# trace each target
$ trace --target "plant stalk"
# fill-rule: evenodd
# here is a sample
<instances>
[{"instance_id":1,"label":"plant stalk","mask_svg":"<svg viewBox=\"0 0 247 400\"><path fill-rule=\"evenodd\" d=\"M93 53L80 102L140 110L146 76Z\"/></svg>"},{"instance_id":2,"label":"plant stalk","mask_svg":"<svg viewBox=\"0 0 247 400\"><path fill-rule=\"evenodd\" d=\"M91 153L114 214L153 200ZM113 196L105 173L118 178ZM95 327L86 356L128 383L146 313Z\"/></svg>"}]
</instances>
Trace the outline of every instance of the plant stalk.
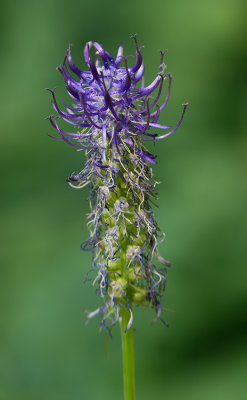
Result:
<instances>
[{"instance_id":1,"label":"plant stalk","mask_svg":"<svg viewBox=\"0 0 247 400\"><path fill-rule=\"evenodd\" d=\"M122 307L122 316L120 324L121 328L122 349L123 369L123 374L124 396L124 400L136 400L135 387L135 379L134 356L134 348L133 327L133 323L130 329L126 333L126 329L130 316L129 311Z\"/></svg>"}]
</instances>

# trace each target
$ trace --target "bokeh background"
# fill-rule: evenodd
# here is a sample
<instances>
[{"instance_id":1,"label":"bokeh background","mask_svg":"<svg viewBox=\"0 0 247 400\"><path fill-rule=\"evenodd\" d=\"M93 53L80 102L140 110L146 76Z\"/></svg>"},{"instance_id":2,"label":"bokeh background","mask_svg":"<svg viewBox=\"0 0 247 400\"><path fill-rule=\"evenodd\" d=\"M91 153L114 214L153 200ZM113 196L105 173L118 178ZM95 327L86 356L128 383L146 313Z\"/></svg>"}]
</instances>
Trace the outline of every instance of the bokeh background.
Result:
<instances>
[{"instance_id":1,"label":"bokeh background","mask_svg":"<svg viewBox=\"0 0 247 400\"><path fill-rule=\"evenodd\" d=\"M160 253L172 262L164 302L164 318L171 325L168 329L160 323L152 326L153 311L135 309L137 399L201 400L246 399L247 347L246 337L247 329L246 201L247 197L246 170L247 137L246 132L246 17L245 0L207 0L140 1L86 0L30 1L1 1L0 24L1 150L1 265L0 400L105 400L122 399L122 374L119 329L115 328L112 340L108 341L105 332L99 332L98 320L93 320L85 327L85 309L92 310L99 302L91 285L82 283L90 264L90 255L80 251L79 246L87 237L84 214L88 211L87 190L77 192L68 187L64 179L73 171L80 170L83 162L82 154L63 143L51 140L47 135L52 129L44 118L51 113L50 96L44 88L58 86L58 95L67 99L62 79L55 67L61 63L69 43L73 45L71 54L78 64L82 63L82 48L87 40L97 40L114 54L121 41L127 54L133 54L135 50L130 36L137 32L139 44L144 44L143 54L146 66L146 82L151 82L159 64L159 49L169 48L165 63L174 76L171 98L161 117L161 124L175 124L181 113L181 104L188 101L190 105L180 130L156 146L158 164L153 170L162 183L159 187L159 207L156 211L158 223L167 236Z\"/></svg>"}]
</instances>

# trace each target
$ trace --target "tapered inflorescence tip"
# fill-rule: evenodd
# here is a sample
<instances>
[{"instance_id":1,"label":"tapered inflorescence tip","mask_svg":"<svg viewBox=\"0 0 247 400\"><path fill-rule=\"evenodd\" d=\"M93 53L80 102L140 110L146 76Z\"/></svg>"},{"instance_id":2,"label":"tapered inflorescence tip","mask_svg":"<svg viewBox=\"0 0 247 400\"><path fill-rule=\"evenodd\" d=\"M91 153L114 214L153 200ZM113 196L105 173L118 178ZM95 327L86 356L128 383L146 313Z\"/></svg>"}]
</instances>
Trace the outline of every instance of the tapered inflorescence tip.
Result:
<instances>
[{"instance_id":1,"label":"tapered inflorescence tip","mask_svg":"<svg viewBox=\"0 0 247 400\"><path fill-rule=\"evenodd\" d=\"M150 164L156 164L155 157L144 147L144 141L156 141L164 138L175 132L182 122L187 105L183 105L182 115L174 128L158 123L161 112L167 104L170 94L172 78L171 74L165 72L164 56L167 51L160 51L160 62L157 76L149 85L145 86L144 79L144 62L136 35L132 35L137 52L132 66L121 45L115 58L98 43L90 41L86 43L83 53L87 69L82 71L74 63L71 56L71 45L66 53L63 64L57 68L62 75L69 95L72 101L61 109L57 102L54 89L50 90L52 97L52 106L56 114L49 117L50 123L59 135L53 138L61 140L78 149L84 149L86 153L86 162L81 172L74 172L66 179L70 186L78 189L90 185L90 205L91 211L87 223L90 235L87 241L82 245L82 249L92 251L93 259L91 272L97 274L93 283L103 301L102 306L87 315L89 319L100 314L101 326L108 331L121 317L123 310L129 310L129 319L126 330L131 327L133 319L132 308L134 304L151 305L156 311L156 320L161 314L161 296L166 280L166 267L170 264L159 255L157 247L162 238L149 201L156 197L156 183ZM66 132L60 127L59 120L65 121L72 128ZM166 94L159 107L158 103L165 85L164 81L168 81ZM154 258L159 263L163 267L157 267L154 263ZM94 48L96 60L91 54ZM156 133L151 132L155 127Z\"/></svg>"}]
</instances>

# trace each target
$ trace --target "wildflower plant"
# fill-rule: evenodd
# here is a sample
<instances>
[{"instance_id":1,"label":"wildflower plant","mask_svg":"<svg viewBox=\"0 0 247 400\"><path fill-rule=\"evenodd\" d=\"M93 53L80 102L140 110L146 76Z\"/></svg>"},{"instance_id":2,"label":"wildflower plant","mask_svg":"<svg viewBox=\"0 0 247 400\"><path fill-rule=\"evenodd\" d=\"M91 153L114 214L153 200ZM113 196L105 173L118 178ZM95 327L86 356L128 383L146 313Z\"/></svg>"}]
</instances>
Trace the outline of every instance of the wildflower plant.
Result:
<instances>
[{"instance_id":1,"label":"wildflower plant","mask_svg":"<svg viewBox=\"0 0 247 400\"><path fill-rule=\"evenodd\" d=\"M161 299L166 283L166 268L170 264L158 253L158 245L164 238L156 222L151 204L157 196L157 182L153 174L152 165L156 164L156 156L150 153L145 146L146 142L156 142L169 136L177 130L183 119L187 104L183 105L182 115L174 128L159 124L160 113L166 106L169 98L172 79L171 74L165 72L164 56L166 51L160 51L160 62L157 76L149 85L145 86L144 79L144 61L135 35L133 38L136 50L136 57L133 65L129 66L129 57L124 56L123 46L119 46L116 59L97 42L87 42L83 52L87 70L81 70L73 63L70 46L62 64L58 68L62 75L72 102L64 105L63 111L59 106L55 96L55 90L50 90L52 97L52 106L56 113L48 118L59 135L54 137L80 150L85 150L86 161L81 172L73 172L66 180L72 188L81 189L88 185L90 189L89 203L91 211L87 219L89 238L80 246L84 250L92 252L92 270L95 274L93 284L102 300L102 305L87 315L89 319L98 315L102 327L111 335L112 329L120 320L122 335L125 400L135 399L133 349L133 305L142 305L155 309L155 320L161 319L162 304ZM166 94L160 106L158 104L166 81L168 82ZM59 123L61 119L73 128L68 131L63 130ZM93 48L97 54L94 58L91 53ZM149 132L154 127L157 133Z\"/></svg>"}]
</instances>

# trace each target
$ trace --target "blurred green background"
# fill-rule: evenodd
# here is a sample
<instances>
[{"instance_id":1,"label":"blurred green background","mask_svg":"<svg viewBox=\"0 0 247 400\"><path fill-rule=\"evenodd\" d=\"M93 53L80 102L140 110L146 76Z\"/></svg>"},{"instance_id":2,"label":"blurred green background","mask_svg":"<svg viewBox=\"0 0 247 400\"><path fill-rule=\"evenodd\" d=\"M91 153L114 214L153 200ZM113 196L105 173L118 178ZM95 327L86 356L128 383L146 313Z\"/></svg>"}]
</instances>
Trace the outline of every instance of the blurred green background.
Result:
<instances>
[{"instance_id":1,"label":"blurred green background","mask_svg":"<svg viewBox=\"0 0 247 400\"><path fill-rule=\"evenodd\" d=\"M90 264L90 255L80 251L79 246L87 237L85 214L88 210L87 189L79 192L68 187L64 179L73 171L80 170L83 162L82 154L63 143L51 140L47 135L52 129L44 118L51 113L50 96L44 88L58 86L58 96L67 99L62 78L55 69L62 61L69 43L73 45L72 56L79 65L82 61L82 50L86 41L97 40L114 55L120 42L124 44L126 54L134 54L134 45L129 36L137 32L140 45L145 44L146 83L151 82L158 69L159 57L157 50L167 48L166 63L174 77L171 98L159 121L165 124L175 124L181 114L181 104L188 101L190 105L181 128L173 135L157 145L158 163L154 170L159 182L159 209L155 210L159 226L168 235L161 247L161 254L172 262L164 302L164 317L170 326L167 330L161 323L152 326L153 311L141 309L135 310L136 371L138 400L246 399L247 349L246 335L247 331L246 204L247 193L246 176L246 157L247 143L246 128L246 17L245 0L223 0L123 1L24 1L1 2L1 64L1 218L1 263L0 400L37 400L122 399L122 375L119 329L115 329L112 340L108 344L105 332L100 333L96 319L85 326L85 309L92 310L99 302L91 285L82 283Z\"/></svg>"}]
</instances>

